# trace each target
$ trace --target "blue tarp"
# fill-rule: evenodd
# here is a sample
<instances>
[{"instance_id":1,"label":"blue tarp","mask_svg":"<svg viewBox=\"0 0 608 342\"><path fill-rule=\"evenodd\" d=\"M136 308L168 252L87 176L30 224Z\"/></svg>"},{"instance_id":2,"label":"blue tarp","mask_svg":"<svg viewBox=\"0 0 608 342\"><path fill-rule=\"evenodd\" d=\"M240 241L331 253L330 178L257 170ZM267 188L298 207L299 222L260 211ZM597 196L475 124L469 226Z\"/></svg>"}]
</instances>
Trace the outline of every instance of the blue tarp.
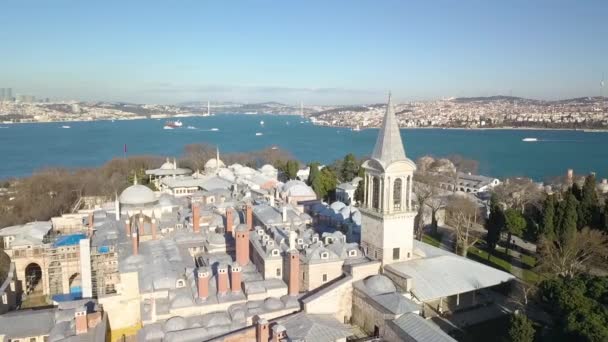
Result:
<instances>
[{"instance_id":1,"label":"blue tarp","mask_svg":"<svg viewBox=\"0 0 608 342\"><path fill-rule=\"evenodd\" d=\"M53 247L58 247L74 245L78 244L81 239L86 239L86 234L82 233L77 233L79 234L74 234L61 236L57 238L53 244Z\"/></svg>"},{"instance_id":2,"label":"blue tarp","mask_svg":"<svg viewBox=\"0 0 608 342\"><path fill-rule=\"evenodd\" d=\"M101 253L109 253L110 251L110 250L109 246L102 246L98 247L98 252Z\"/></svg>"},{"instance_id":3,"label":"blue tarp","mask_svg":"<svg viewBox=\"0 0 608 342\"><path fill-rule=\"evenodd\" d=\"M60 294L54 295L52 296L52 300L55 302L63 302L77 300L82 299L82 294L81 292L79 293Z\"/></svg>"}]
</instances>

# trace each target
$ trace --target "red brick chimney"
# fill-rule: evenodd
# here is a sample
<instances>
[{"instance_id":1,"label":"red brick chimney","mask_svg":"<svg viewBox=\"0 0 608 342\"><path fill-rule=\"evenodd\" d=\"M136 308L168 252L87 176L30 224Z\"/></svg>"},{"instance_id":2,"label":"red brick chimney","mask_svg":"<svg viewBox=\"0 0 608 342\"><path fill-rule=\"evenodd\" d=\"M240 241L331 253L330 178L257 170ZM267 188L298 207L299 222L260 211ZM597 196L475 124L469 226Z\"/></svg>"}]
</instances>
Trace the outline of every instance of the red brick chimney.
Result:
<instances>
[{"instance_id":1,"label":"red brick chimney","mask_svg":"<svg viewBox=\"0 0 608 342\"><path fill-rule=\"evenodd\" d=\"M75 330L77 335L83 334L87 333L88 329L87 320L87 313L86 309L81 309L83 310L77 310L75 313Z\"/></svg>"},{"instance_id":2,"label":"red brick chimney","mask_svg":"<svg viewBox=\"0 0 608 342\"><path fill-rule=\"evenodd\" d=\"M235 263L231 265L231 286L232 292L237 293L241 292L241 268L238 263Z\"/></svg>"},{"instance_id":3,"label":"red brick chimney","mask_svg":"<svg viewBox=\"0 0 608 342\"><path fill-rule=\"evenodd\" d=\"M90 213L88 217L88 226L89 232L92 232L94 224L94 217L93 213Z\"/></svg>"},{"instance_id":4,"label":"red brick chimney","mask_svg":"<svg viewBox=\"0 0 608 342\"><path fill-rule=\"evenodd\" d=\"M288 252L289 264L289 278L288 291L289 295L293 296L297 296L299 293L299 266L300 262L299 253L297 250L292 250Z\"/></svg>"},{"instance_id":5,"label":"red brick chimney","mask_svg":"<svg viewBox=\"0 0 608 342\"><path fill-rule=\"evenodd\" d=\"M239 225L236 230L236 261L239 265L246 266L249 262L249 234L248 227L244 225Z\"/></svg>"},{"instance_id":6,"label":"red brick chimney","mask_svg":"<svg viewBox=\"0 0 608 342\"><path fill-rule=\"evenodd\" d=\"M233 224L234 220L233 217L233 213L232 208L227 208L226 211L226 233L232 235L233 231Z\"/></svg>"},{"instance_id":7,"label":"red brick chimney","mask_svg":"<svg viewBox=\"0 0 608 342\"><path fill-rule=\"evenodd\" d=\"M152 239L155 240L156 240L157 236L157 225L156 220L157 219L153 218L151 220L151 229Z\"/></svg>"},{"instance_id":8,"label":"red brick chimney","mask_svg":"<svg viewBox=\"0 0 608 342\"><path fill-rule=\"evenodd\" d=\"M138 254L138 247L139 243L138 239L138 235L136 231L133 231L132 236L132 243L133 255L137 256Z\"/></svg>"},{"instance_id":9,"label":"red brick chimney","mask_svg":"<svg viewBox=\"0 0 608 342\"><path fill-rule=\"evenodd\" d=\"M227 266L223 265L219 265L221 266L218 266L217 279L217 284L218 282L217 289L218 295L224 295L227 293L228 289L228 279Z\"/></svg>"},{"instance_id":10,"label":"red brick chimney","mask_svg":"<svg viewBox=\"0 0 608 342\"><path fill-rule=\"evenodd\" d=\"M246 207L246 223L249 230L252 230L253 228L253 218L252 207L249 203Z\"/></svg>"},{"instance_id":11,"label":"red brick chimney","mask_svg":"<svg viewBox=\"0 0 608 342\"><path fill-rule=\"evenodd\" d=\"M129 219L128 218L125 222L125 229L127 237L131 236L131 224Z\"/></svg>"},{"instance_id":12,"label":"red brick chimney","mask_svg":"<svg viewBox=\"0 0 608 342\"><path fill-rule=\"evenodd\" d=\"M197 271L198 281L197 280L198 294L198 298L202 299L206 299L208 297L209 279L209 272L207 268L200 267Z\"/></svg>"},{"instance_id":13,"label":"red brick chimney","mask_svg":"<svg viewBox=\"0 0 608 342\"><path fill-rule=\"evenodd\" d=\"M199 204L197 203L192 203L192 216L193 220L192 222L193 226L193 230L196 234L200 232L200 217Z\"/></svg>"},{"instance_id":14,"label":"red brick chimney","mask_svg":"<svg viewBox=\"0 0 608 342\"><path fill-rule=\"evenodd\" d=\"M269 340L269 324L267 320L258 316L257 318L256 327L256 342L268 342Z\"/></svg>"}]
</instances>

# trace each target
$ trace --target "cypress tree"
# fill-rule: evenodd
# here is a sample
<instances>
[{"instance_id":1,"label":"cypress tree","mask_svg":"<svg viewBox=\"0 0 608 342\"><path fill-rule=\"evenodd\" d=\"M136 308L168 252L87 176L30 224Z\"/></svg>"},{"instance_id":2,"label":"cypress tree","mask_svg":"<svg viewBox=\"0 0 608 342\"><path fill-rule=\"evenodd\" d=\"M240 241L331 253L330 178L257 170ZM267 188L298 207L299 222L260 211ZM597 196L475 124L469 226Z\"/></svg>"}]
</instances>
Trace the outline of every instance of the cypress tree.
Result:
<instances>
[{"instance_id":1,"label":"cypress tree","mask_svg":"<svg viewBox=\"0 0 608 342\"><path fill-rule=\"evenodd\" d=\"M545 199L543 215L542 230L541 234L546 238L552 240L555 238L555 218L556 214L555 209L556 203L554 195L550 195Z\"/></svg>"},{"instance_id":2,"label":"cypress tree","mask_svg":"<svg viewBox=\"0 0 608 342\"><path fill-rule=\"evenodd\" d=\"M309 173L307 181L308 186L312 186L314 179L316 179L319 175L319 168L320 164L317 162L313 162L309 164Z\"/></svg>"},{"instance_id":3,"label":"cypress tree","mask_svg":"<svg viewBox=\"0 0 608 342\"><path fill-rule=\"evenodd\" d=\"M574 182L571 188L570 187L570 192L574 195L577 200L580 201L582 197L582 191L578 183Z\"/></svg>"},{"instance_id":4,"label":"cypress tree","mask_svg":"<svg viewBox=\"0 0 608 342\"><path fill-rule=\"evenodd\" d=\"M486 240L489 250L490 251L494 251L499 240L501 231L505 225L505 218L504 213L494 193L492 195L490 202L490 214L488 219L486 223L486 227L487 231Z\"/></svg>"},{"instance_id":5,"label":"cypress tree","mask_svg":"<svg viewBox=\"0 0 608 342\"><path fill-rule=\"evenodd\" d=\"M350 182L353 178L357 176L359 166L355 157L352 153L348 153L344 158L340 172L340 177L343 182Z\"/></svg>"},{"instance_id":6,"label":"cypress tree","mask_svg":"<svg viewBox=\"0 0 608 342\"><path fill-rule=\"evenodd\" d=\"M594 175L590 174L585 178L585 182L581 194L580 203L578 213L578 228L586 227L586 226L595 228L599 226L599 202L596 190L596 180Z\"/></svg>"},{"instance_id":7,"label":"cypress tree","mask_svg":"<svg viewBox=\"0 0 608 342\"><path fill-rule=\"evenodd\" d=\"M560 223L559 230L559 239L562 244L569 242L574 236L576 234L577 228L578 215L577 213L579 204L574 195L570 193L565 201L564 213Z\"/></svg>"},{"instance_id":8,"label":"cypress tree","mask_svg":"<svg viewBox=\"0 0 608 342\"><path fill-rule=\"evenodd\" d=\"M606 198L604 207L602 215L602 230L606 233L608 233L608 198Z\"/></svg>"}]
</instances>

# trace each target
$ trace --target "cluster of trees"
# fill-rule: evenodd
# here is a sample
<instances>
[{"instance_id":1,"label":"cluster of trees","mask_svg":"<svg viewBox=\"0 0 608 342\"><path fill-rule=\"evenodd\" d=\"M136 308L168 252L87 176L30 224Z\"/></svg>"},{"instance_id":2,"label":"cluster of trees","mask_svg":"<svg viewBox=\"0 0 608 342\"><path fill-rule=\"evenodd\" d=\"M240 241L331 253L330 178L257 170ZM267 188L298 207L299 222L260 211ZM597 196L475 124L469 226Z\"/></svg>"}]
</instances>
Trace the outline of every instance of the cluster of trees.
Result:
<instances>
[{"instance_id":1,"label":"cluster of trees","mask_svg":"<svg viewBox=\"0 0 608 342\"><path fill-rule=\"evenodd\" d=\"M318 197L330 202L335 198L335 192L337 185L341 182L351 182L356 176L362 176L363 170L361 167L361 162L352 153L346 155L342 160L338 160L331 164L319 169L321 163L315 162L309 164L310 172L307 180L307 184L312 187ZM355 200L360 201L363 197L363 181L360 181L355 196Z\"/></svg>"},{"instance_id":2,"label":"cluster of trees","mask_svg":"<svg viewBox=\"0 0 608 342\"><path fill-rule=\"evenodd\" d=\"M559 341L608 341L608 277L600 277L584 275L579 275L573 278L559 277L543 281L539 288L539 296L547 311L552 314L556 321L554 325L556 338L552 339Z\"/></svg>"},{"instance_id":3,"label":"cluster of trees","mask_svg":"<svg viewBox=\"0 0 608 342\"><path fill-rule=\"evenodd\" d=\"M0 228L13 225L39 220L44 221L56 216L72 211L80 198L84 196L104 196L110 199L133 183L133 178L137 177L138 183L153 187L148 181L145 170L159 167L164 162L164 158L159 156L135 156L126 158L116 158L97 168L69 169L54 168L41 170L29 177L9 181L10 196L0 197ZM284 165L289 165L289 170L293 170L294 161L290 154L279 149L268 148L263 150L244 153L223 154L221 158L226 164L239 163L253 167L260 167L264 164L271 164L277 167ZM202 170L208 160L216 157L217 150L215 146L206 144L193 144L185 147L183 155L178 159L178 166L185 167L195 170Z\"/></svg>"}]
</instances>

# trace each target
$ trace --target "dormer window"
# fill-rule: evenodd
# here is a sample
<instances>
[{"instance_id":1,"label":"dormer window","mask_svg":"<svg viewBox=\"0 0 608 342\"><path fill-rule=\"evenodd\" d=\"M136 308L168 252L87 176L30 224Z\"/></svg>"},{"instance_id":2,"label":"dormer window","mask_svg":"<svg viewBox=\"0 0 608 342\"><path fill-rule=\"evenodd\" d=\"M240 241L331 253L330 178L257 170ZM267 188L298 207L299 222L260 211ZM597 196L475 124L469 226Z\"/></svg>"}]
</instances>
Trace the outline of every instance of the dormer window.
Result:
<instances>
[{"instance_id":1,"label":"dormer window","mask_svg":"<svg viewBox=\"0 0 608 342\"><path fill-rule=\"evenodd\" d=\"M178 279L176 283L176 288L181 288L185 287L185 281L182 279Z\"/></svg>"},{"instance_id":2,"label":"dormer window","mask_svg":"<svg viewBox=\"0 0 608 342\"><path fill-rule=\"evenodd\" d=\"M274 246L274 241L270 240L267 242L268 247L269 246Z\"/></svg>"},{"instance_id":3,"label":"dormer window","mask_svg":"<svg viewBox=\"0 0 608 342\"><path fill-rule=\"evenodd\" d=\"M321 255L321 259L328 259L329 257L329 253L327 252L322 252Z\"/></svg>"},{"instance_id":4,"label":"dormer window","mask_svg":"<svg viewBox=\"0 0 608 342\"><path fill-rule=\"evenodd\" d=\"M277 249L273 249L271 253L272 253L272 256L279 256L279 250Z\"/></svg>"},{"instance_id":5,"label":"dormer window","mask_svg":"<svg viewBox=\"0 0 608 342\"><path fill-rule=\"evenodd\" d=\"M357 251L355 250L350 250L348 253L349 257L353 257L357 256Z\"/></svg>"},{"instance_id":6,"label":"dormer window","mask_svg":"<svg viewBox=\"0 0 608 342\"><path fill-rule=\"evenodd\" d=\"M299 238L297 240L297 244L301 244L299 245L303 244L303 239Z\"/></svg>"},{"instance_id":7,"label":"dormer window","mask_svg":"<svg viewBox=\"0 0 608 342\"><path fill-rule=\"evenodd\" d=\"M312 242L315 243L319 241L319 238L315 236L312 238Z\"/></svg>"}]
</instances>

